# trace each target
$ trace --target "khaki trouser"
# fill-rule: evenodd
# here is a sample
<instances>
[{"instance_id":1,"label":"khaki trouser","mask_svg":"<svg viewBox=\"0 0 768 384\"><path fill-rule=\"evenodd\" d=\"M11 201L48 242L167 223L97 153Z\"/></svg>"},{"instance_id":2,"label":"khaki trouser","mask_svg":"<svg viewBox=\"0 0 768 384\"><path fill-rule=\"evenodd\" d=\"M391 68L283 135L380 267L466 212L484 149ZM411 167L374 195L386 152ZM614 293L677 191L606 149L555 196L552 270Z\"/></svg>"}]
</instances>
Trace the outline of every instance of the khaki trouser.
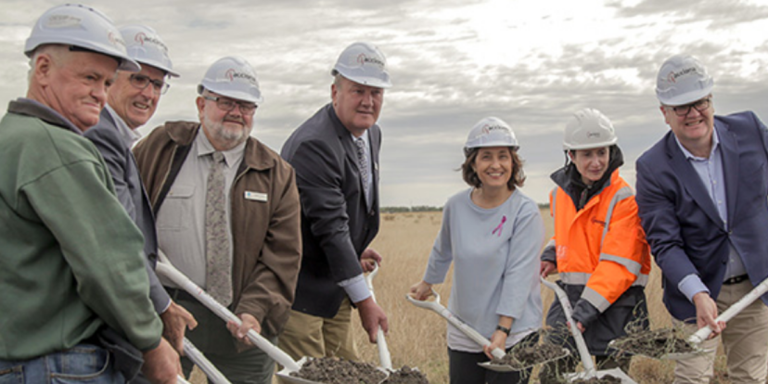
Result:
<instances>
[{"instance_id":1,"label":"khaki trouser","mask_svg":"<svg viewBox=\"0 0 768 384\"><path fill-rule=\"evenodd\" d=\"M278 346L296 361L303 356L316 357L329 357L333 356L355 361L359 360L357 350L351 330L351 321L352 307L348 298L344 298L339 310L335 317L329 319L310 315L293 310L292 309L288 320L278 340Z\"/></svg>"},{"instance_id":2,"label":"khaki trouser","mask_svg":"<svg viewBox=\"0 0 768 384\"><path fill-rule=\"evenodd\" d=\"M727 360L728 373L730 381L734 384L765 384L768 373L768 308L759 298L728 322L726 328L720 336L703 342L700 346L711 352L694 358L678 361L675 370L675 384L699 383L704 384L710 383L714 373L714 361L719 341L722 340ZM723 285L716 302L720 314L754 288L748 280L737 284ZM696 329L696 324L685 324L693 333ZM681 322L674 320L678 326Z\"/></svg>"}]
</instances>

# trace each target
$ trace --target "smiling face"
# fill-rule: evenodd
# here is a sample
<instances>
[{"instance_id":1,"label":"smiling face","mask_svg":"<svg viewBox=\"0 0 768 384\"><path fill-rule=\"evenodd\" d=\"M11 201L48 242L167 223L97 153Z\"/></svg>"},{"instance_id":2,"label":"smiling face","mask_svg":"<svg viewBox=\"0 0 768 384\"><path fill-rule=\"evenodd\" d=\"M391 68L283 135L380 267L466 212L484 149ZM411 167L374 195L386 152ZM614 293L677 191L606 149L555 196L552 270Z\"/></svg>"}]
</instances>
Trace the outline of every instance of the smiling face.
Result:
<instances>
[{"instance_id":1,"label":"smiling face","mask_svg":"<svg viewBox=\"0 0 768 384\"><path fill-rule=\"evenodd\" d=\"M487 147L479 148L477 155L472 165L472 167L480 181L480 188L503 188L508 189L508 184L513 172L513 162L511 150L507 147L500 146L498 147Z\"/></svg>"},{"instance_id":2,"label":"smiling face","mask_svg":"<svg viewBox=\"0 0 768 384\"><path fill-rule=\"evenodd\" d=\"M199 115L203 130L209 140L217 150L221 151L233 148L247 139L252 129L253 123L253 114L243 114L239 106L236 105L231 111L224 110L218 106L216 101L206 99L201 96L196 99ZM226 97L206 90L203 96L210 96L225 100L247 103L247 102Z\"/></svg>"},{"instance_id":3,"label":"smiling face","mask_svg":"<svg viewBox=\"0 0 768 384\"><path fill-rule=\"evenodd\" d=\"M582 181L587 185L591 185L602 178L607 169L610 156L609 146L596 148L569 151L570 160L573 162L581 176Z\"/></svg>"},{"instance_id":4,"label":"smiling face","mask_svg":"<svg viewBox=\"0 0 768 384\"><path fill-rule=\"evenodd\" d=\"M144 89L140 89L131 84L131 76L142 76L161 83L164 82L165 72L148 65L142 65L141 71L135 74L120 71L115 82L108 92L108 103L115 111L126 123L131 129L135 129L145 124L153 116L160 98L160 92L156 91L151 83L147 85Z\"/></svg>"},{"instance_id":5,"label":"smiling face","mask_svg":"<svg viewBox=\"0 0 768 384\"><path fill-rule=\"evenodd\" d=\"M35 56L35 66L28 96L50 107L58 112L81 130L84 131L98 123L100 113L106 102L107 96L107 90L113 82L118 65L117 60L105 55L89 52L69 52L65 49L55 48Z\"/></svg>"},{"instance_id":6,"label":"smiling face","mask_svg":"<svg viewBox=\"0 0 768 384\"><path fill-rule=\"evenodd\" d=\"M357 137L361 135L369 128L375 124L378 119L383 103L384 89L359 84L349 80L340 75L338 75L336 80L332 86L332 94L333 106L337 116L341 122L351 133Z\"/></svg>"},{"instance_id":7,"label":"smiling face","mask_svg":"<svg viewBox=\"0 0 768 384\"><path fill-rule=\"evenodd\" d=\"M708 156L711 145L712 135L714 127L714 107L710 101L706 107L700 110L694 107L690 107L687 114L679 117L672 106L661 106L660 108L666 122L680 142L684 147L696 155ZM691 104L701 104L702 100L712 97L708 96L703 99L697 101ZM683 106L681 107L675 107L679 110L687 108Z\"/></svg>"}]
</instances>

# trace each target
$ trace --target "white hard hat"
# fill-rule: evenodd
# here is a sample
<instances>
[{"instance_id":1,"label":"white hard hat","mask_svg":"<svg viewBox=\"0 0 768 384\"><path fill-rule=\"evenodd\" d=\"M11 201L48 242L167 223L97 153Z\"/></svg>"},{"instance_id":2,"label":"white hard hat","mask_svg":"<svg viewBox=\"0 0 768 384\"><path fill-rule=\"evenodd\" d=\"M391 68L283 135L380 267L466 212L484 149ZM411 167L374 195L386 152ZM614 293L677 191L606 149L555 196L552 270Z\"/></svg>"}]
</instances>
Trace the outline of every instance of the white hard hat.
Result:
<instances>
[{"instance_id":1,"label":"white hard hat","mask_svg":"<svg viewBox=\"0 0 768 384\"><path fill-rule=\"evenodd\" d=\"M149 27L140 25L131 25L119 29L126 44L127 54L133 59L141 64L145 64L156 68L165 72L169 75L175 77L179 77L179 74L173 71L173 66L170 58L168 54L168 49L155 30Z\"/></svg>"},{"instance_id":2,"label":"white hard hat","mask_svg":"<svg viewBox=\"0 0 768 384\"><path fill-rule=\"evenodd\" d=\"M77 47L114 57L120 61L118 69L133 72L141 70L139 64L127 55L125 44L118 30L107 16L93 8L77 4L67 4L54 7L45 12L37 21L29 37L26 41L24 51L29 58L37 47L47 44L58 44Z\"/></svg>"},{"instance_id":3,"label":"white hard hat","mask_svg":"<svg viewBox=\"0 0 768 384\"><path fill-rule=\"evenodd\" d=\"M520 147L514 133L509 125L500 119L495 117L487 117L482 119L474 125L469 134L464 148L465 156L468 156L472 148L487 147L494 147L498 146L511 147L516 150Z\"/></svg>"},{"instance_id":4,"label":"white hard hat","mask_svg":"<svg viewBox=\"0 0 768 384\"><path fill-rule=\"evenodd\" d=\"M258 105L263 101L255 71L247 61L240 57L231 56L220 59L211 65L207 71L201 83L198 87L198 93L202 94L204 89L235 99L252 102Z\"/></svg>"},{"instance_id":5,"label":"white hard hat","mask_svg":"<svg viewBox=\"0 0 768 384\"><path fill-rule=\"evenodd\" d=\"M388 88L392 86L389 75L386 68L386 59L382 52L376 47L370 44L362 42L357 42L347 47L340 55L331 72L333 76L339 74L352 81L364 85L381 88Z\"/></svg>"},{"instance_id":6,"label":"white hard hat","mask_svg":"<svg viewBox=\"0 0 768 384\"><path fill-rule=\"evenodd\" d=\"M678 106L688 104L703 98L711 93L713 86L713 80L704 67L695 57L688 55L675 55L665 61L662 65L658 73L656 90L657 98L662 104L672 106Z\"/></svg>"},{"instance_id":7,"label":"white hard hat","mask_svg":"<svg viewBox=\"0 0 768 384\"><path fill-rule=\"evenodd\" d=\"M590 108L585 108L574 113L571 119L567 124L565 128L563 146L563 150L575 150L605 147L616 144L617 140L614 128L609 119L598 110Z\"/></svg>"}]
</instances>

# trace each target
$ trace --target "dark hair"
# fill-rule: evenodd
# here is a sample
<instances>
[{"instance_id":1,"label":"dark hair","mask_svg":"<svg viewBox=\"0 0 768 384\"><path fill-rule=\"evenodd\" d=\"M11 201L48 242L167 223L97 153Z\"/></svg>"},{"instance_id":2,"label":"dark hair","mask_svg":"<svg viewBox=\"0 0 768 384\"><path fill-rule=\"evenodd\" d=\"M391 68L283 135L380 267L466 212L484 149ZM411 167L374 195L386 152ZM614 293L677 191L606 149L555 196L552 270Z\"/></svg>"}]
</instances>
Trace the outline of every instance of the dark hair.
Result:
<instances>
[{"instance_id":1,"label":"dark hair","mask_svg":"<svg viewBox=\"0 0 768 384\"><path fill-rule=\"evenodd\" d=\"M462 175L463 179L467 184L476 188L480 188L482 184L477 173L472 166L476 159L480 149L479 147L477 148L472 148L466 155L465 161L461 166ZM506 147L509 149L512 161L512 174L507 183L508 190L513 190L517 187L522 187L526 178L522 168L523 162L514 147Z\"/></svg>"}]
</instances>

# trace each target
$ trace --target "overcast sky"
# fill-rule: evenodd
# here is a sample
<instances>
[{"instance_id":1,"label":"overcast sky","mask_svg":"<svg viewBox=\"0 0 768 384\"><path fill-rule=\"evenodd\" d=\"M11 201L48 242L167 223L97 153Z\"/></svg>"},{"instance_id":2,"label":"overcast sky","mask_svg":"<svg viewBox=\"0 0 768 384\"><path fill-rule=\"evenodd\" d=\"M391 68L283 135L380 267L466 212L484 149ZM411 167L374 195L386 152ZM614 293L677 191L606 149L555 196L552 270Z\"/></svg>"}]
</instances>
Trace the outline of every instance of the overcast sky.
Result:
<instances>
[{"instance_id":1,"label":"overcast sky","mask_svg":"<svg viewBox=\"0 0 768 384\"><path fill-rule=\"evenodd\" d=\"M208 66L222 56L243 55L256 69L265 102L256 113L254 135L278 152L290 132L330 100L330 70L340 52L354 41L368 41L378 46L385 53L394 86L387 91L380 121L384 137L381 155L382 205L442 205L449 196L466 187L456 169L463 160L462 147L471 126L485 116L497 116L511 125L519 140L528 178L523 192L543 203L553 185L548 174L563 165L562 131L572 112L585 107L598 108L613 121L626 160L620 173L634 186L634 160L667 131L654 94L655 76L660 64L672 54L687 53L697 56L715 78L714 105L720 115L749 109L768 119L768 1L738 1L718 0L684 1L655 0L639 1L398 0L382 1L288 0L240 1L158 0L102 1L86 2L110 16L118 26L140 23L154 27L169 47L175 70L181 74L161 100L154 118L141 131L145 133L165 120L196 120L195 89ZM3 0L0 21L0 109L4 115L8 101L25 94L27 62L22 50L32 26L43 11L62 2L34 0Z\"/></svg>"}]
</instances>

